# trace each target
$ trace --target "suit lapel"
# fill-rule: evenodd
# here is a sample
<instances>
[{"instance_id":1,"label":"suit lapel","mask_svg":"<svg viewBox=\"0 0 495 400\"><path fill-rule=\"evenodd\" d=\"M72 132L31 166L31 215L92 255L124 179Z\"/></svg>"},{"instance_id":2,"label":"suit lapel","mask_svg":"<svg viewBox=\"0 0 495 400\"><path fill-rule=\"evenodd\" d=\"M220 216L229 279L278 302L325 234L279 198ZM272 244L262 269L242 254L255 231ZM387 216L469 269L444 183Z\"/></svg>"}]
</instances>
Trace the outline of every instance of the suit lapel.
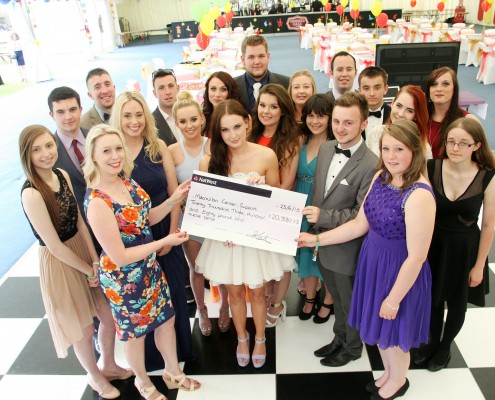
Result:
<instances>
[{"instance_id":1,"label":"suit lapel","mask_svg":"<svg viewBox=\"0 0 495 400\"><path fill-rule=\"evenodd\" d=\"M327 176L330 164L333 157L335 153L335 146L329 146L329 149L327 153L318 157L317 164L321 172L316 175L315 187L320 188L321 192L321 199L323 200L325 197L325 188Z\"/></svg>"},{"instance_id":2,"label":"suit lapel","mask_svg":"<svg viewBox=\"0 0 495 400\"><path fill-rule=\"evenodd\" d=\"M85 184L84 178L81 172L77 168L74 164L67 151L65 147L59 138L58 133L55 133L56 137L57 147L59 160L57 162L60 166L63 169L73 178L77 180L81 183ZM84 130L83 133L84 135Z\"/></svg>"}]
</instances>

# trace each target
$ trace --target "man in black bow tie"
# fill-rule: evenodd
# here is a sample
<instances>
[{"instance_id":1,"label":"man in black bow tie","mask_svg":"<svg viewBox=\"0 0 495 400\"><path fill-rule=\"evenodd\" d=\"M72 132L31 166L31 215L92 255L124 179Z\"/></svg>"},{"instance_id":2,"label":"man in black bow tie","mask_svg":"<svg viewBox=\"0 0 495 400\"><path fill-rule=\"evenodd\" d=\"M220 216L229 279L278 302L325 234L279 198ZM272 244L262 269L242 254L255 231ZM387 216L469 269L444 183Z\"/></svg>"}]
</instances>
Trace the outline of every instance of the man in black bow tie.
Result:
<instances>
[{"instance_id":1,"label":"man in black bow tie","mask_svg":"<svg viewBox=\"0 0 495 400\"><path fill-rule=\"evenodd\" d=\"M359 92L365 96L368 102L369 110L368 124L363 137L366 138L366 134L372 130L375 126L385 124L390 115L390 106L384 103L383 99L388 90L387 79L387 73L382 67L371 66L364 69L360 74L358 78Z\"/></svg>"},{"instance_id":2,"label":"man in black bow tie","mask_svg":"<svg viewBox=\"0 0 495 400\"><path fill-rule=\"evenodd\" d=\"M109 120L115 100L115 86L108 72L101 68L96 68L89 71L86 78L86 83L88 91L88 96L94 101L94 105L85 113L81 116L81 127L88 130L94 126L103 123L108 124Z\"/></svg>"},{"instance_id":3,"label":"man in black bow tie","mask_svg":"<svg viewBox=\"0 0 495 400\"><path fill-rule=\"evenodd\" d=\"M376 155L368 149L360 134L367 126L368 104L364 96L355 92L349 92L336 99L332 115L332 127L336 140L323 143L319 149L314 181L311 206L305 207L303 213L310 224L309 232L317 234L333 229L355 218L370 185L377 159ZM334 299L335 322L333 328L335 337L332 342L314 352L315 356L322 357L321 364L325 366L334 367L342 366L361 357L362 343L358 331L347 324L358 254L361 246L361 238L343 244L320 247L318 252L317 261L322 276Z\"/></svg>"}]
</instances>

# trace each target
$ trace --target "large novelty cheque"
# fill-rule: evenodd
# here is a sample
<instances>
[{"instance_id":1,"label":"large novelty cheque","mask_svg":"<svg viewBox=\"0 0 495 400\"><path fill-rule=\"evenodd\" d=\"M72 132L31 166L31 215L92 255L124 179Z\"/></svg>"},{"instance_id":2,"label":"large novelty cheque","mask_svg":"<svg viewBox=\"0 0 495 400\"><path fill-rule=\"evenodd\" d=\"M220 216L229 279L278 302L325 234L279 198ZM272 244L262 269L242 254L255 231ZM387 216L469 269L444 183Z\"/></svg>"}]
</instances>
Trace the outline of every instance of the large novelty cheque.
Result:
<instances>
[{"instance_id":1,"label":"large novelty cheque","mask_svg":"<svg viewBox=\"0 0 495 400\"><path fill-rule=\"evenodd\" d=\"M183 219L181 229L191 234L219 241L231 241L236 244L291 255L296 255L297 244L295 240L298 236L300 231L302 218L302 211L305 205L307 195L271 187L266 185L250 185L231 178L198 171L194 171Z\"/></svg>"}]
</instances>

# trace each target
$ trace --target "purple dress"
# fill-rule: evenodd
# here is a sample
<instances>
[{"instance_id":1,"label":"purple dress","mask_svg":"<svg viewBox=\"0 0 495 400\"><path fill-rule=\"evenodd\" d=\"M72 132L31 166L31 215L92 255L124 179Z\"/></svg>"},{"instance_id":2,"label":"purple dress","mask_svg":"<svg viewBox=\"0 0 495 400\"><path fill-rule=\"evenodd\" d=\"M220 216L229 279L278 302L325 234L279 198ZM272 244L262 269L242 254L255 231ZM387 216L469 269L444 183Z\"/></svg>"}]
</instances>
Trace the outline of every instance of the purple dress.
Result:
<instances>
[{"instance_id":1,"label":"purple dress","mask_svg":"<svg viewBox=\"0 0 495 400\"><path fill-rule=\"evenodd\" d=\"M383 184L383 176L379 176L375 181L364 204L364 210L370 226L369 232L363 242L358 261L349 318L349 324L359 330L361 338L366 344L373 345L377 344L383 349L398 346L404 351L428 342L431 301L431 274L428 260L424 263L416 280L402 301L395 320L386 320L379 317L379 313L383 300L387 297L395 282L401 267L408 255L406 240L405 212L404 207L408 198L413 191L420 188L433 192L427 184L415 183L403 191L390 184Z\"/></svg>"}]
</instances>

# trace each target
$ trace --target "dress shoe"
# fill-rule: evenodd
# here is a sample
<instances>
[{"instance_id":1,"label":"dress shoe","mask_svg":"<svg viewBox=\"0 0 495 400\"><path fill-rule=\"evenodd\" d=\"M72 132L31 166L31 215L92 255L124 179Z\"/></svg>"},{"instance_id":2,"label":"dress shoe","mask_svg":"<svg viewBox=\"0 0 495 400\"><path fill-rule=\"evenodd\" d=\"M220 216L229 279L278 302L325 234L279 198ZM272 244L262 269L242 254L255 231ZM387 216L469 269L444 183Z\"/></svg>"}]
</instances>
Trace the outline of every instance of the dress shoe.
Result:
<instances>
[{"instance_id":1,"label":"dress shoe","mask_svg":"<svg viewBox=\"0 0 495 400\"><path fill-rule=\"evenodd\" d=\"M350 354L347 350L341 347L337 352L320 360L320 363L325 366L334 367L338 367L343 366L347 364L351 361L359 359L362 355L354 355Z\"/></svg>"},{"instance_id":2,"label":"dress shoe","mask_svg":"<svg viewBox=\"0 0 495 400\"><path fill-rule=\"evenodd\" d=\"M332 341L331 343L324 346L314 352L315 357L321 357L321 358L330 356L342 347L343 346L335 341Z\"/></svg>"},{"instance_id":3,"label":"dress shoe","mask_svg":"<svg viewBox=\"0 0 495 400\"><path fill-rule=\"evenodd\" d=\"M450 350L447 354L443 352L441 353L437 351L433 357L430 360L427 365L427 369L432 372L436 372L446 367L451 359L451 355Z\"/></svg>"},{"instance_id":4,"label":"dress shoe","mask_svg":"<svg viewBox=\"0 0 495 400\"><path fill-rule=\"evenodd\" d=\"M375 382L377 382L374 380L370 382L365 386L366 393L367 392L371 394L377 392L380 388L376 386Z\"/></svg>"},{"instance_id":5,"label":"dress shoe","mask_svg":"<svg viewBox=\"0 0 495 400\"><path fill-rule=\"evenodd\" d=\"M374 400L390 400L403 396L407 391L409 387L409 382L407 378L406 377L406 381L402 387L393 395L387 398L383 398L379 393L378 391L374 392L369 399Z\"/></svg>"}]
</instances>

